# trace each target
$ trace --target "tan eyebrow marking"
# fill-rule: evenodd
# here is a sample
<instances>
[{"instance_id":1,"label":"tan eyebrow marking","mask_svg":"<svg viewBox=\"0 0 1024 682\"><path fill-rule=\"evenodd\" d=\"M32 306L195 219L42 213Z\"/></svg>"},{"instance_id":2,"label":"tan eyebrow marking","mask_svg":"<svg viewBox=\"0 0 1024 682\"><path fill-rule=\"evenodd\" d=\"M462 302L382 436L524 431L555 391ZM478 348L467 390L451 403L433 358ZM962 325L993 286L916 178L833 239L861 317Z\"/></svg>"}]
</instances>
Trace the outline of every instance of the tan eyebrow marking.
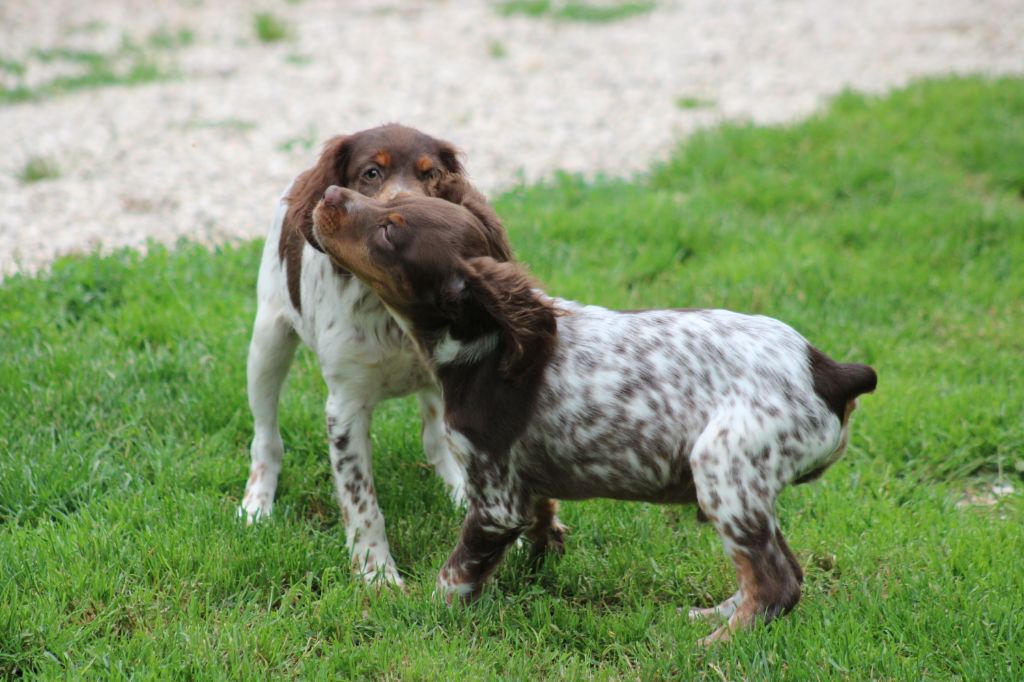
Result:
<instances>
[{"instance_id":1,"label":"tan eyebrow marking","mask_svg":"<svg viewBox=\"0 0 1024 682\"><path fill-rule=\"evenodd\" d=\"M373 159L379 166L386 168L390 166L391 162L391 157L390 153L385 150L382 150L377 152Z\"/></svg>"},{"instance_id":2,"label":"tan eyebrow marking","mask_svg":"<svg viewBox=\"0 0 1024 682\"><path fill-rule=\"evenodd\" d=\"M416 166L417 170L423 173L430 171L433 167L433 161L426 155L422 155L418 160Z\"/></svg>"}]
</instances>

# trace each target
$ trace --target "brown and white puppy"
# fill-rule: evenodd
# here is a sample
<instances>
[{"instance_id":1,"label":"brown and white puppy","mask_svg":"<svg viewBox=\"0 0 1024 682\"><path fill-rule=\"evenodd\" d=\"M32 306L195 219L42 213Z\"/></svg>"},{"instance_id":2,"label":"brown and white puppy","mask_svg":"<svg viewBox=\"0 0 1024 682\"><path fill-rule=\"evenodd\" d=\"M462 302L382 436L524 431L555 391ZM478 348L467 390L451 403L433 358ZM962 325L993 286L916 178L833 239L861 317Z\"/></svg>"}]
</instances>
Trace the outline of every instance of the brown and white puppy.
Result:
<instances>
[{"instance_id":1,"label":"brown and white puppy","mask_svg":"<svg viewBox=\"0 0 1024 682\"><path fill-rule=\"evenodd\" d=\"M757 619L767 621L791 609L799 600L803 573L778 524L774 500L785 485L814 479L843 454L857 395L875 390L876 373L866 365L836 363L808 343L800 334L777 320L719 310L661 310L622 312L546 297L518 265L490 258L484 226L469 210L432 198L400 198L383 204L334 186L314 212L314 233L329 256L377 291L399 323L416 341L443 388L446 427L455 455L466 465L469 508L459 543L440 573L437 586L449 597L472 599L516 536L544 523L545 500L603 497L654 502L695 502L713 523L736 570L740 590L713 609L691 609L691 618L723 616L729 620L704 641L720 640Z\"/></svg>"},{"instance_id":2,"label":"brown and white puppy","mask_svg":"<svg viewBox=\"0 0 1024 682\"><path fill-rule=\"evenodd\" d=\"M250 522L271 512L282 462L283 445L278 426L278 407L281 389L300 338L316 353L329 394L326 407L331 467L355 569L368 580L380 579L401 584L389 547L373 484L369 430L375 404L384 399L416 392L422 407L424 452L457 500L462 501L464 472L450 453L442 424L442 402L438 388L418 356L414 346L394 322L372 290L329 260L312 234L312 210L329 186L341 185L368 196L387 200L399 194L435 196L461 204L479 221L484 250L500 262L511 258L511 249L497 214L467 181L453 145L402 125L388 125L328 140L317 164L297 177L280 200L262 258L258 284L258 307L248 359L248 397L254 420L250 473L240 511Z\"/></svg>"}]
</instances>

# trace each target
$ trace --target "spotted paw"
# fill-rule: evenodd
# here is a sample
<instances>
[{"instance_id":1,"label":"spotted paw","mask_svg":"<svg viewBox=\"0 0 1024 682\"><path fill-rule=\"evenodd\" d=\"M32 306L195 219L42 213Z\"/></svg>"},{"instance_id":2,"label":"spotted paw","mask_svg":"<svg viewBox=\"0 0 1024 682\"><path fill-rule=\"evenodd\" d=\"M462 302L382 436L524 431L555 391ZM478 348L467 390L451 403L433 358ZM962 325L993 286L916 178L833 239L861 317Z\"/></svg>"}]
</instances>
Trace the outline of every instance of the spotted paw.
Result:
<instances>
[{"instance_id":1,"label":"spotted paw","mask_svg":"<svg viewBox=\"0 0 1024 682\"><path fill-rule=\"evenodd\" d=\"M379 588L392 587L405 591L406 589L404 582L393 563L378 567L371 567L367 566L359 570L359 574L363 581L368 585Z\"/></svg>"}]
</instances>

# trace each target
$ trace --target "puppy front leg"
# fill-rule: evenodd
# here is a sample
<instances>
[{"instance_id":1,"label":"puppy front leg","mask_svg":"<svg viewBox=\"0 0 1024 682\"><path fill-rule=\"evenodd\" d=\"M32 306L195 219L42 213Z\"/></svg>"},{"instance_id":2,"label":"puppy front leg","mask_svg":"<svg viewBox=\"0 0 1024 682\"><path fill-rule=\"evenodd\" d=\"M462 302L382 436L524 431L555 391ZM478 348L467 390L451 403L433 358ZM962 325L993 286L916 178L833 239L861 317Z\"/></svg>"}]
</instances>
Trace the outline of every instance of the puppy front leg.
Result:
<instances>
[{"instance_id":1,"label":"puppy front leg","mask_svg":"<svg viewBox=\"0 0 1024 682\"><path fill-rule=\"evenodd\" d=\"M238 513L246 518L250 524L269 515L272 509L282 462L283 446L278 423L278 408L282 386L287 375L298 343L298 336L274 307L264 301L258 308L247 360L247 392L254 425L254 434L251 446L250 473Z\"/></svg>"},{"instance_id":2,"label":"puppy front leg","mask_svg":"<svg viewBox=\"0 0 1024 682\"><path fill-rule=\"evenodd\" d=\"M466 505L465 486L465 470L451 450L444 421L444 403L440 392L437 388L431 387L418 393L422 420L422 442L425 456L445 483L452 501L458 506Z\"/></svg>"},{"instance_id":3,"label":"puppy front leg","mask_svg":"<svg viewBox=\"0 0 1024 682\"><path fill-rule=\"evenodd\" d=\"M371 448L369 433L373 407L333 386L326 405L331 468L346 531L346 541L350 552L354 570L367 582L382 581L402 586L403 582L392 559L386 534L384 518L379 509L372 477Z\"/></svg>"},{"instance_id":4,"label":"puppy front leg","mask_svg":"<svg viewBox=\"0 0 1024 682\"><path fill-rule=\"evenodd\" d=\"M464 602L470 602L478 597L483 583L499 565L508 547L514 542L529 521L524 517L512 514L506 509L489 508L475 502L471 497L469 510L463 526L459 542L439 574L436 587L450 605L456 598Z\"/></svg>"}]
</instances>

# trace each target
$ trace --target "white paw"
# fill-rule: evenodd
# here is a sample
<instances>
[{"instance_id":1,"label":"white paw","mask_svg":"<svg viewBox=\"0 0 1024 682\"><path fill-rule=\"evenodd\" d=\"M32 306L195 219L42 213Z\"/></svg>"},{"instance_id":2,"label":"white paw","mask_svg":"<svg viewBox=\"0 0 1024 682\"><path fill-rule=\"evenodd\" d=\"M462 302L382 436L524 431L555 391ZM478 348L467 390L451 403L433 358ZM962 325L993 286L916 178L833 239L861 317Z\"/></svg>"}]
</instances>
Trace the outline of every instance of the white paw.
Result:
<instances>
[{"instance_id":1,"label":"white paw","mask_svg":"<svg viewBox=\"0 0 1024 682\"><path fill-rule=\"evenodd\" d=\"M443 599L446 604L451 605L454 603L463 603L470 600L475 592L476 586L472 583L450 583L439 577L433 595L434 597Z\"/></svg>"},{"instance_id":2,"label":"white paw","mask_svg":"<svg viewBox=\"0 0 1024 682\"><path fill-rule=\"evenodd\" d=\"M378 586L392 586L405 591L405 584L393 562L382 567L376 568L363 567L359 572L360 577L367 585Z\"/></svg>"},{"instance_id":3,"label":"white paw","mask_svg":"<svg viewBox=\"0 0 1024 682\"><path fill-rule=\"evenodd\" d=\"M380 548L372 548L353 555L353 566L358 576L368 585L383 586L394 586L404 590L404 583L390 554L376 551ZM363 557L361 560L355 557Z\"/></svg>"},{"instance_id":4,"label":"white paw","mask_svg":"<svg viewBox=\"0 0 1024 682\"><path fill-rule=\"evenodd\" d=\"M238 518L245 518L247 525L252 525L268 517L271 513L272 505L262 505L255 503L244 502L237 508L237 514Z\"/></svg>"}]
</instances>

